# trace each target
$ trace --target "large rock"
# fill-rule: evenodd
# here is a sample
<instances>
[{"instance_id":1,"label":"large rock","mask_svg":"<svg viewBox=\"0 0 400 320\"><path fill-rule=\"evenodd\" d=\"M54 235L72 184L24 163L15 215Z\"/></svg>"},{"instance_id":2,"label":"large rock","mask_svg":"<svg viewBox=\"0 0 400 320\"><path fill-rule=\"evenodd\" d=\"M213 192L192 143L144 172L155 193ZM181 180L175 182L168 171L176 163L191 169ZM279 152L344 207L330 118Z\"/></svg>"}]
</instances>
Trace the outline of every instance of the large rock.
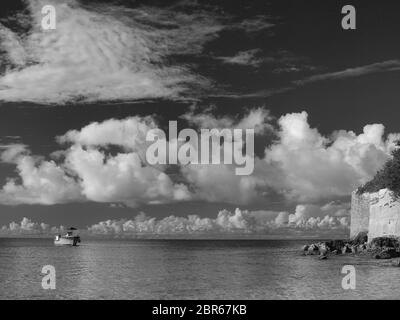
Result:
<instances>
[{"instance_id":1,"label":"large rock","mask_svg":"<svg viewBox=\"0 0 400 320\"><path fill-rule=\"evenodd\" d=\"M317 245L315 244L311 244L308 248L307 252L309 253L307 254L312 254L310 255L317 254L319 251L319 249Z\"/></svg>"},{"instance_id":2,"label":"large rock","mask_svg":"<svg viewBox=\"0 0 400 320\"><path fill-rule=\"evenodd\" d=\"M358 246L358 250L361 251L365 251L367 249L367 245L365 244L361 244Z\"/></svg>"},{"instance_id":3,"label":"large rock","mask_svg":"<svg viewBox=\"0 0 400 320\"><path fill-rule=\"evenodd\" d=\"M330 251L335 251L341 252L345 244L343 240L333 240L328 242L327 243L328 248L329 246Z\"/></svg>"},{"instance_id":4,"label":"large rock","mask_svg":"<svg viewBox=\"0 0 400 320\"><path fill-rule=\"evenodd\" d=\"M342 254L351 253L352 251L349 245L347 244L345 244L342 249Z\"/></svg>"},{"instance_id":5,"label":"large rock","mask_svg":"<svg viewBox=\"0 0 400 320\"><path fill-rule=\"evenodd\" d=\"M327 244L326 242L322 242L318 244L318 248L320 252L326 252L330 251L330 249Z\"/></svg>"},{"instance_id":6,"label":"large rock","mask_svg":"<svg viewBox=\"0 0 400 320\"><path fill-rule=\"evenodd\" d=\"M368 233L366 232L359 232L356 237L351 241L351 244L356 245L358 245L363 244L368 242Z\"/></svg>"},{"instance_id":7,"label":"large rock","mask_svg":"<svg viewBox=\"0 0 400 320\"><path fill-rule=\"evenodd\" d=\"M380 252L375 255L375 259L389 259L393 258L400 257L400 253L395 249L393 248L385 248Z\"/></svg>"},{"instance_id":8,"label":"large rock","mask_svg":"<svg viewBox=\"0 0 400 320\"><path fill-rule=\"evenodd\" d=\"M305 245L302 247L302 251L308 251L309 247L308 245Z\"/></svg>"}]
</instances>

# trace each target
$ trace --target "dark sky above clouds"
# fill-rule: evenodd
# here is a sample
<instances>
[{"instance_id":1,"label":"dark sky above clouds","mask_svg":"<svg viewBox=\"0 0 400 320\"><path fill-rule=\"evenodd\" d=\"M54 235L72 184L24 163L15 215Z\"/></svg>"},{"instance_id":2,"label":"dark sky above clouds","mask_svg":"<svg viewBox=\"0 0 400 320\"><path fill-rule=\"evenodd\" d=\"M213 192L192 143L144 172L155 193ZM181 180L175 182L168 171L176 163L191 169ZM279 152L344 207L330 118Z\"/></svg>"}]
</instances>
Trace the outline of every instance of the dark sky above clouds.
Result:
<instances>
[{"instance_id":1,"label":"dark sky above clouds","mask_svg":"<svg viewBox=\"0 0 400 320\"><path fill-rule=\"evenodd\" d=\"M260 225L264 232L274 233L289 221L300 228L331 228L335 233L348 223L341 219L347 217L350 191L359 184L368 180L387 158L398 129L400 64L399 22L398 17L400 6L396 1L353 1L357 14L357 30L343 30L341 25L343 1L114 1L56 1L57 30L43 32L40 28L40 7L53 1L2 1L0 20L0 143L3 150L17 152L0 163L0 226L27 218L52 225L75 225L82 228L106 220L132 219L141 212L161 220L172 215L183 217L191 214L214 219L222 209L230 210L232 219L211 222L210 230L217 232L221 225L254 230ZM150 116L159 127L166 128L169 120L178 120L180 129L215 122L239 125L246 122L264 128L256 137L257 164L253 179L240 181L228 169L206 172L198 170L176 173L176 167L166 170L167 180L157 191L156 201L149 201L148 194L161 178L154 172L143 172L137 167L131 169L142 178L131 183L119 178L115 167L98 167L82 160L100 155L104 150L89 143L78 153L83 139L111 139L110 134L142 122L141 118L123 125L124 118ZM82 134L61 144L56 138L72 130ZM179 223L193 227L199 222L171 221L175 229ZM67 159L54 157L53 152L61 150ZM98 121L98 127L89 132L88 125ZM113 191L101 193L107 186L113 186ZM127 159L111 159L122 165ZM19 153L15 146L26 145ZM127 154L133 151L121 144ZM235 213L235 207L248 213ZM150 189L142 192L141 184ZM92 169L92 177L86 175Z\"/></svg>"}]
</instances>

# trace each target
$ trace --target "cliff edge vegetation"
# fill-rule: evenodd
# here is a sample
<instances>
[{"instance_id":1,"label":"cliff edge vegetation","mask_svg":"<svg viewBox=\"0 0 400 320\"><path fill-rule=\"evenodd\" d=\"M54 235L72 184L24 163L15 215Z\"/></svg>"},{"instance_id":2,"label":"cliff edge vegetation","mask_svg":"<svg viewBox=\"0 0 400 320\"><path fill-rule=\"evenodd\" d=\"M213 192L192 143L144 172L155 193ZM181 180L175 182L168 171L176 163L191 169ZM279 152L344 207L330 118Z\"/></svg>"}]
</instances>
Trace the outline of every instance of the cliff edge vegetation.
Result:
<instances>
[{"instance_id":1,"label":"cliff edge vegetation","mask_svg":"<svg viewBox=\"0 0 400 320\"><path fill-rule=\"evenodd\" d=\"M394 193L396 197L400 197L400 141L396 141L396 147L391 153L392 157L385 163L382 169L377 172L373 179L366 183L362 186L357 189L357 194L378 192L380 190L386 188L390 190Z\"/></svg>"}]
</instances>

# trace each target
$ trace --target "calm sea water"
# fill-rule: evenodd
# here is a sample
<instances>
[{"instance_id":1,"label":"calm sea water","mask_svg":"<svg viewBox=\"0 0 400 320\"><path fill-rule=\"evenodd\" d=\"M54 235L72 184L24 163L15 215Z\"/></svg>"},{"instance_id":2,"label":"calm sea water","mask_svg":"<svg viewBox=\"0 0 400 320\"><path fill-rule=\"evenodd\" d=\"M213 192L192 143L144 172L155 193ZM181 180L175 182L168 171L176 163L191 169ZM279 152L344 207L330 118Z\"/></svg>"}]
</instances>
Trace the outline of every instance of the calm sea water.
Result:
<instances>
[{"instance_id":1,"label":"calm sea water","mask_svg":"<svg viewBox=\"0 0 400 320\"><path fill-rule=\"evenodd\" d=\"M301 257L299 247L308 241L234 240L117 240L84 241L80 247L54 247L51 240L41 239L0 239L0 299L359 299L368 298L373 299L400 298L400 268L388 266L387 262L352 256L336 256L328 260L321 261L314 257ZM356 290L343 290L341 284L342 279L341 268L348 263L356 267ZM44 265L53 265L56 269L56 290L44 290L41 286L42 275L41 270Z\"/></svg>"}]
</instances>

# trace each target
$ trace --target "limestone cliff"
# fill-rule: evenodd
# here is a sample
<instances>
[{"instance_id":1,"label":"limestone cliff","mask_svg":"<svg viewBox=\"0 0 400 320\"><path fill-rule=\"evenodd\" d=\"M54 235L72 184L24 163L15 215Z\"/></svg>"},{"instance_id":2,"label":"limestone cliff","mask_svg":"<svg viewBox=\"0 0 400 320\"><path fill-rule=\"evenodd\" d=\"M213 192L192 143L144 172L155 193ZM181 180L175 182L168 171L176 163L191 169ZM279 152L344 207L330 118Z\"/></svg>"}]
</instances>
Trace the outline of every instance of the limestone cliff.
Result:
<instances>
[{"instance_id":1,"label":"limestone cliff","mask_svg":"<svg viewBox=\"0 0 400 320\"><path fill-rule=\"evenodd\" d=\"M397 199L391 191L387 189L383 189L377 192L358 194L356 192L352 192L351 214L351 218L350 237L353 238L361 231L367 231L369 241L377 237L395 236L400 237L400 199Z\"/></svg>"}]
</instances>

